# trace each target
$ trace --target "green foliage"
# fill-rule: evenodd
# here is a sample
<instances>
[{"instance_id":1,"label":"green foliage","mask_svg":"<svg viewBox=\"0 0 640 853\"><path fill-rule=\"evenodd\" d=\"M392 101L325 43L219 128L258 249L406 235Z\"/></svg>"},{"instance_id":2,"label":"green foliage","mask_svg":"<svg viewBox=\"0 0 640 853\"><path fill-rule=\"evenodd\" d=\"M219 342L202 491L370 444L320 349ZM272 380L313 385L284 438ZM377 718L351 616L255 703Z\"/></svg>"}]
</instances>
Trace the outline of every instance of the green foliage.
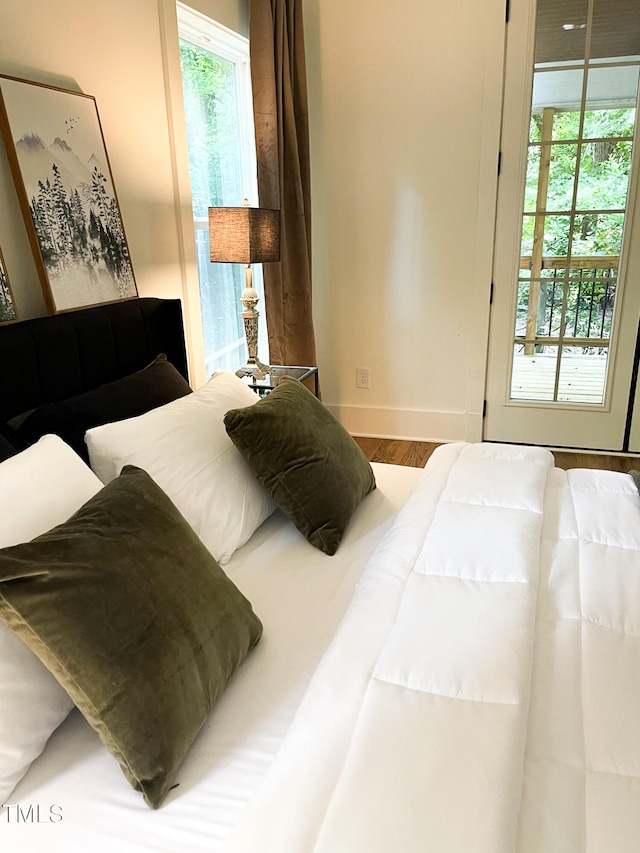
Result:
<instances>
[{"instance_id":1,"label":"green foliage","mask_svg":"<svg viewBox=\"0 0 640 853\"><path fill-rule=\"evenodd\" d=\"M554 117L551 156L546 211L566 214L546 216L543 254L566 255L569 248L569 212L576 191L576 213L571 242L571 255L619 255L622 239L623 215L605 212L624 209L626 204L632 153L632 141L623 138L633 134L636 111L632 109L591 110L585 113L579 171L576 167L580 121L580 112L557 112ZM541 139L542 115L534 114L531 119L529 152L525 194L525 212L533 213L536 207L540 154ZM533 237L533 217L524 217L522 254L531 253Z\"/></svg>"},{"instance_id":2,"label":"green foliage","mask_svg":"<svg viewBox=\"0 0 640 853\"><path fill-rule=\"evenodd\" d=\"M579 145L581 128L579 112L558 112L554 115L547 196L543 210L544 220L543 256L612 256L620 255L629 181L631 163L635 113L633 109L586 111L582 131L583 145ZM575 337L609 337L617 279L617 267L607 269L572 270L567 282L564 270L542 270L537 328L539 335ZM542 133L542 114L534 114L531 119L521 249L522 255L532 255L537 205ZM516 324L517 334L524 334L528 310L529 284L523 271L519 292ZM575 196L575 215L572 223L570 214ZM563 315L562 304L565 291L566 295Z\"/></svg>"},{"instance_id":3,"label":"green foliage","mask_svg":"<svg viewBox=\"0 0 640 853\"><path fill-rule=\"evenodd\" d=\"M241 181L237 141L239 134L233 63L181 39L180 44L180 54L187 129L193 209L196 217L206 218L208 206L218 206L227 203L230 197L234 197L236 205L241 203Z\"/></svg>"}]
</instances>

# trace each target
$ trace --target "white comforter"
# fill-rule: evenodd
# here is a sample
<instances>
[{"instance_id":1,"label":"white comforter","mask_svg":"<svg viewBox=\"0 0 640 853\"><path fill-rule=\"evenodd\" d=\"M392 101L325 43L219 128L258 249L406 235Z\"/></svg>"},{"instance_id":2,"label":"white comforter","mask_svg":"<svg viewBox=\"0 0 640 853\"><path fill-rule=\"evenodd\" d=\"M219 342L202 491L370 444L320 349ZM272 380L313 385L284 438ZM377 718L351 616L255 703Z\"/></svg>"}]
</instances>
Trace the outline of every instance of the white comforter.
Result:
<instances>
[{"instance_id":1,"label":"white comforter","mask_svg":"<svg viewBox=\"0 0 640 853\"><path fill-rule=\"evenodd\" d=\"M630 476L599 471L560 471L546 450L503 446L454 444L439 449L430 461L427 473L374 555L338 633L312 681L293 726L264 783L224 849L230 853L476 853L510 851L557 853L640 851L640 499Z\"/></svg>"}]
</instances>

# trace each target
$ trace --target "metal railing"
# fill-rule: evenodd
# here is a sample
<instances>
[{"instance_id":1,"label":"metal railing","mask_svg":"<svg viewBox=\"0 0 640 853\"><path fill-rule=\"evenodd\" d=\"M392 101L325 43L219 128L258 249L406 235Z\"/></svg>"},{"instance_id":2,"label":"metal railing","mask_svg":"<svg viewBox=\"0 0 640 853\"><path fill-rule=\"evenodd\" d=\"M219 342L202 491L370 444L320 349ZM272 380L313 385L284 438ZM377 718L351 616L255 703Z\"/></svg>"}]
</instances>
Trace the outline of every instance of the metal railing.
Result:
<instances>
[{"instance_id":1,"label":"metal railing","mask_svg":"<svg viewBox=\"0 0 640 853\"><path fill-rule=\"evenodd\" d=\"M528 354L545 345L580 347L586 352L591 349L606 349L609 342L618 275L619 256L577 256L569 258L561 256L544 256L542 260L542 275L534 282L539 293L536 305L525 292L527 283L531 286L535 280L524 277L520 277L520 289L524 292L519 300L514 343L522 345ZM521 256L520 270L530 270L531 256ZM527 335L527 330L535 329L535 336Z\"/></svg>"}]
</instances>

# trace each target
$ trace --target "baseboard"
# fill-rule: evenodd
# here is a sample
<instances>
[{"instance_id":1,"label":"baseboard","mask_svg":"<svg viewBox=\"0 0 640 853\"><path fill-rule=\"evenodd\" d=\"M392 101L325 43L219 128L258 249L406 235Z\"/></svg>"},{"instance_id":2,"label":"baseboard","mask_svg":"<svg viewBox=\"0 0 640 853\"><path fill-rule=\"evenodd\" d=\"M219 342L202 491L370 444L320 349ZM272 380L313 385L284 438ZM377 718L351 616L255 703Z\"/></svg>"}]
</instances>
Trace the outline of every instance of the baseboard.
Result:
<instances>
[{"instance_id":1,"label":"baseboard","mask_svg":"<svg viewBox=\"0 0 640 853\"><path fill-rule=\"evenodd\" d=\"M351 434L366 437L385 438L415 441L442 442L462 441L477 442L482 439L482 418L481 414L367 407L326 404L328 408Z\"/></svg>"}]
</instances>

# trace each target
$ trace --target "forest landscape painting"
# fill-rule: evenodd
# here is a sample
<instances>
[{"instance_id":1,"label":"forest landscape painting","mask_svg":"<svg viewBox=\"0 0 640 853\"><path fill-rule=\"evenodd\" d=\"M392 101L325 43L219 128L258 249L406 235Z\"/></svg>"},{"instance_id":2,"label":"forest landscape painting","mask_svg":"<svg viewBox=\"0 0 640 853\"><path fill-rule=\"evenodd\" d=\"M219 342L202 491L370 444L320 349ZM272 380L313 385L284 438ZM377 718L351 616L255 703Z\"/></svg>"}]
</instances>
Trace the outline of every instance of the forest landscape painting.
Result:
<instances>
[{"instance_id":1,"label":"forest landscape painting","mask_svg":"<svg viewBox=\"0 0 640 853\"><path fill-rule=\"evenodd\" d=\"M137 290L123 226L98 115L95 99L91 96L0 75L1 123L9 160L49 310L53 312L135 297Z\"/></svg>"},{"instance_id":2,"label":"forest landscape painting","mask_svg":"<svg viewBox=\"0 0 640 853\"><path fill-rule=\"evenodd\" d=\"M0 323L10 321L16 319L16 316L8 280L4 264L4 259L0 250Z\"/></svg>"}]
</instances>

